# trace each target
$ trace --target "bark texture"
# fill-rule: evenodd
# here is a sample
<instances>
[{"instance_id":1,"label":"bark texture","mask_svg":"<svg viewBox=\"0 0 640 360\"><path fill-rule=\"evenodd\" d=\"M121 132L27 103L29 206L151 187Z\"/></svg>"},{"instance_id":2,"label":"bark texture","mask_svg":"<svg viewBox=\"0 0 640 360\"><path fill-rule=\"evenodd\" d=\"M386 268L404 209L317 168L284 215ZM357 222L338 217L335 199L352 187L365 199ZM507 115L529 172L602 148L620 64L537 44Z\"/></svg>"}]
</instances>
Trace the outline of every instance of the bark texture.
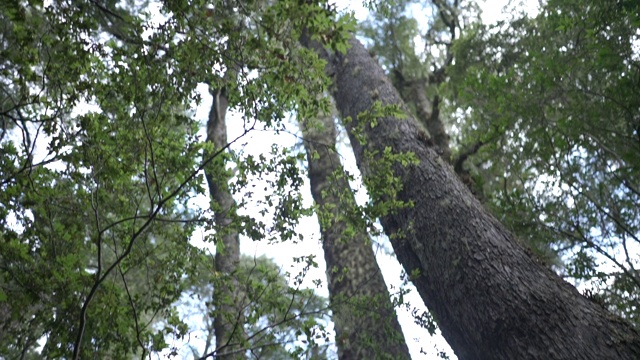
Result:
<instances>
[{"instance_id":1,"label":"bark texture","mask_svg":"<svg viewBox=\"0 0 640 360\"><path fill-rule=\"evenodd\" d=\"M421 162L415 166L395 168L395 173L403 183L400 200L413 201L415 205L380 219L386 233L392 235L402 231L406 236L392 239L395 252L408 274L420 271L414 283L426 304L438 321L441 331L460 359L640 359L640 335L633 327L579 294L577 290L541 264L477 201L457 177L452 169L436 152L412 117L404 120L389 118L379 119L377 127L366 126L367 143L363 146L355 138L353 132L357 120L347 125L358 165L364 176L376 176L364 152L390 147L397 152L413 152ZM349 116L355 120L359 114L370 109L375 100L387 104L402 104L402 100L379 66L358 41L352 37L347 55L332 56L303 37L303 44L313 47L328 63L327 70L334 80L336 105L343 117Z\"/></svg>"},{"instance_id":2,"label":"bark texture","mask_svg":"<svg viewBox=\"0 0 640 360\"><path fill-rule=\"evenodd\" d=\"M332 311L339 359L410 359L409 352L388 291L375 257L370 240L365 232L359 232L351 236L344 233L348 226L348 210L353 208L355 199L347 180L343 176L343 169L335 149L336 141L336 131L332 116L321 114L313 125L302 124L308 163L312 195L320 211L320 223ZM315 153L320 156L314 158Z\"/></svg>"},{"instance_id":3,"label":"bark texture","mask_svg":"<svg viewBox=\"0 0 640 360\"><path fill-rule=\"evenodd\" d=\"M215 271L225 279L214 290L214 302L216 309L214 323L214 330L216 338L216 358L223 359L240 359L245 357L242 350L244 335L243 322L243 299L239 284L235 276L240 259L239 233L231 227L236 204L228 188L229 175L225 169L224 155L219 159L215 159L205 170L205 175L208 185L212 203L215 210L215 221L217 232L217 240L222 242L223 251L217 251L215 257ZM211 143L217 148L227 145L227 134L225 121L228 102L224 89L213 90L213 102L207 124L207 142Z\"/></svg>"}]
</instances>

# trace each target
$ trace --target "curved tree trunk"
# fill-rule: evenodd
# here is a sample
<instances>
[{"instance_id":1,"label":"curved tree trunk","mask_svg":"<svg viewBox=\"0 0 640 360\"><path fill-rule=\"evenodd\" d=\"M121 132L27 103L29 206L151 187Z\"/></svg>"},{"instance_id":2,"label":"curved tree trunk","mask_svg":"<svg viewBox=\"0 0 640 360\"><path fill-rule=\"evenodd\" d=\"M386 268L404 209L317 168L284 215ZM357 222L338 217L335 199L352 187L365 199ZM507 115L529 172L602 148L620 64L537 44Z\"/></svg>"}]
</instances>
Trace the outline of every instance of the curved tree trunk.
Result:
<instances>
[{"instance_id":1,"label":"curved tree trunk","mask_svg":"<svg viewBox=\"0 0 640 360\"><path fill-rule=\"evenodd\" d=\"M243 318L243 300L239 282L235 277L240 258L239 234L236 229L231 229L236 204L228 188L228 183L230 176L225 168L225 156L220 156L219 159L214 159L209 166L205 168L205 175L208 185L213 209L215 213L216 237L221 244L216 244L217 250L215 257L215 269L217 273L222 275L223 279L214 290L215 317L214 322L214 330L216 338L216 358L225 359L240 359L245 357L242 349L244 337ZM223 89L212 90L213 100L207 124L207 142L211 143L215 148L219 148L227 144L227 134L225 120L228 103L227 97ZM234 71L231 75L236 76Z\"/></svg>"},{"instance_id":2,"label":"curved tree trunk","mask_svg":"<svg viewBox=\"0 0 640 360\"><path fill-rule=\"evenodd\" d=\"M408 274L418 274L413 281L425 303L436 318L443 334L460 359L640 359L640 335L630 325L579 294L577 290L541 264L478 202L456 176L451 168L435 151L413 118L402 120L389 117L379 119L377 126L363 126L368 143L361 145L352 132L358 126L357 115L370 109L376 100L386 104L402 104L402 100L379 66L358 41L352 38L347 54L333 57L304 37L303 44L314 47L328 63L327 70L334 78L336 104L343 117L355 119L347 125L358 166L365 177L377 177L365 151L383 151L387 146L397 152L413 152L420 161L419 165L403 167L397 165L394 170L404 186L398 200L413 202L415 206L401 210L380 219L387 235L404 233L402 237L391 237L395 252Z\"/></svg>"},{"instance_id":3,"label":"curved tree trunk","mask_svg":"<svg viewBox=\"0 0 640 360\"><path fill-rule=\"evenodd\" d=\"M353 209L355 200L336 151L336 131L332 115L320 114L315 122L301 124L304 136L304 144L307 154L312 195L318 207L331 304L339 359L410 359L409 352L384 280L367 234L361 231L352 236L346 233L349 218L348 209Z\"/></svg>"}]
</instances>

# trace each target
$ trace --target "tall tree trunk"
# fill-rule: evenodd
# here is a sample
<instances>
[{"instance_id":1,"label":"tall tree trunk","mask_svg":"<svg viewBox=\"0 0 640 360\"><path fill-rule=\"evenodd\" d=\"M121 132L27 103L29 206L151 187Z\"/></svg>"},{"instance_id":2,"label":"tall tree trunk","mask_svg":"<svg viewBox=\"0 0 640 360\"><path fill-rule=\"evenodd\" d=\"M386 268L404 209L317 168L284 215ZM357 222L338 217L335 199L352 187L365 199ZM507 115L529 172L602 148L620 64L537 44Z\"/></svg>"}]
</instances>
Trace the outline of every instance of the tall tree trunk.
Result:
<instances>
[{"instance_id":1,"label":"tall tree trunk","mask_svg":"<svg viewBox=\"0 0 640 360\"><path fill-rule=\"evenodd\" d=\"M353 119L347 126L358 165L364 177L377 177L373 161L364 151L383 153L387 146L397 152L413 152L420 161L418 165L394 167L394 173L404 185L397 198L415 204L381 218L385 232L390 235L395 252L408 274L418 274L413 281L425 303L436 318L443 334L460 359L640 359L640 335L633 327L579 294L577 290L541 264L477 201L457 177L450 166L434 151L431 144L413 118L402 120L390 117L379 119L375 127L363 126L367 141L364 145L359 143L353 131L358 127L357 115L371 108L376 100L386 104L403 104L397 92L378 65L356 39L351 38L348 53L333 56L303 36L302 43L315 48L323 59L328 60L327 70L334 80L336 105L342 116Z\"/></svg>"},{"instance_id":2,"label":"tall tree trunk","mask_svg":"<svg viewBox=\"0 0 640 360\"><path fill-rule=\"evenodd\" d=\"M331 305L336 334L336 341L339 359L410 359L410 355L387 288L373 251L371 242L366 232L361 231L352 236L347 234L349 210L354 208L355 200L336 151L336 131L332 115L322 114L317 117L318 122L308 122L301 125L304 135L304 144L307 154L312 195L319 208L319 214Z\"/></svg>"},{"instance_id":3,"label":"tall tree trunk","mask_svg":"<svg viewBox=\"0 0 640 360\"><path fill-rule=\"evenodd\" d=\"M226 156L221 156L213 160L205 170L205 175L208 185L213 209L215 213L216 237L221 244L216 244L215 267L216 273L222 275L223 279L214 290L215 317L214 322L214 330L216 338L216 358L225 359L236 359L245 358L242 349L244 337L243 318L243 301L241 287L235 275L240 259L239 235L236 229L231 228L235 212L236 204L228 188L228 182L231 176L225 168ZM225 121L228 104L227 96L223 88L212 91L213 101L207 124L207 142L211 143L215 148L219 148L227 144L227 134ZM231 75L227 74L226 78L232 78L236 76L234 71L230 69Z\"/></svg>"}]
</instances>

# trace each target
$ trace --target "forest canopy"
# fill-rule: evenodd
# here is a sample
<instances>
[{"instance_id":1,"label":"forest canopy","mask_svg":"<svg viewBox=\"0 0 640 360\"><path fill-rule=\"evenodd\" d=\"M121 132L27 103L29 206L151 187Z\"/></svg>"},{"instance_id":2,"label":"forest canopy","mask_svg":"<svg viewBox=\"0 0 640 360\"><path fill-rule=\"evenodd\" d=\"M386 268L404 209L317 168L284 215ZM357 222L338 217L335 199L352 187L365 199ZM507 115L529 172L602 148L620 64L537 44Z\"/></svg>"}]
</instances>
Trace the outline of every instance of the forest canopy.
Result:
<instances>
[{"instance_id":1,"label":"forest canopy","mask_svg":"<svg viewBox=\"0 0 640 360\"><path fill-rule=\"evenodd\" d=\"M640 358L640 19L640 4L635 1L545 1L534 15L511 3L502 21L484 23L484 4L459 0L368 2L366 21L332 3L301 1L210 1L190 0L147 2L103 0L7 1L0 8L0 359L72 358L325 359L451 357L487 359L534 358L571 359L577 356ZM400 280L380 251L396 256L404 271ZM272 252L260 257L246 244L259 244ZM409 333L410 326L407 311L423 334ZM442 335L451 348L437 343Z\"/></svg>"}]
</instances>

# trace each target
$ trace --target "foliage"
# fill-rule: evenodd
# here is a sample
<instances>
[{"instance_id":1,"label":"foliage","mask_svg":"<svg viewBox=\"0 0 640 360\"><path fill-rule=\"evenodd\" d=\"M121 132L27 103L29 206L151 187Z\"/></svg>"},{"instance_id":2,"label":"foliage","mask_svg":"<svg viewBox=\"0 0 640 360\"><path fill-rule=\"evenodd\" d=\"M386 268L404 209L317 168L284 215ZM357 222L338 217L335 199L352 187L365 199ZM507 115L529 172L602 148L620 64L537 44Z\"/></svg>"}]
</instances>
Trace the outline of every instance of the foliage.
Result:
<instances>
[{"instance_id":1,"label":"foliage","mask_svg":"<svg viewBox=\"0 0 640 360\"><path fill-rule=\"evenodd\" d=\"M164 347L160 331L149 325L167 314L183 289L182 277L194 271L190 259L199 253L187 241L199 216L187 209L188 194L196 189L197 165L194 161L199 150L194 135L197 123L181 113L191 100L172 84L165 65L154 66L142 49L119 47L112 42L92 41L99 29L96 21L73 6L24 6L16 2L3 6L6 39L3 50L6 66L2 75L5 91L3 121L13 128L1 144L4 155L0 172L2 180L1 271L3 330L2 354L19 353L33 349L42 338L47 339L39 356L56 357L124 356L135 352L144 353Z\"/></svg>"},{"instance_id":2,"label":"foliage","mask_svg":"<svg viewBox=\"0 0 640 360\"><path fill-rule=\"evenodd\" d=\"M317 346L316 342L327 337L323 324L317 320L327 312L326 300L317 296L310 290L290 286L288 281L292 274L285 273L271 260L265 257L253 258L245 255L241 259L237 273L232 275L243 288L245 311L244 316L246 320L244 330L249 343L246 347L253 357L262 358L279 359L292 358L290 352L299 355L315 354L314 359L318 358L327 351L327 345ZM213 301L212 296L215 287L221 280L221 274L214 273L205 266L199 269L198 275L191 278L191 285L186 293L193 301L185 300L186 309L196 309L197 313L202 314L203 333L206 340L204 350L190 347L195 359L211 352L213 344L214 317L208 305ZM292 345L299 339L312 346L304 347ZM225 349L215 349L216 352L220 351Z\"/></svg>"},{"instance_id":3,"label":"foliage","mask_svg":"<svg viewBox=\"0 0 640 360\"><path fill-rule=\"evenodd\" d=\"M640 288L637 257L640 234L640 196L638 180L640 176L640 123L638 119L640 72L638 45L639 8L637 2L609 2L549 1L536 18L523 17L493 26L476 26L468 30L455 47L455 66L450 70L451 81L448 88L456 103L449 109L458 115L462 144L487 144L467 164L483 184L491 205L502 221L532 246L545 261L566 276L600 294L605 300L605 306L637 323Z\"/></svg>"},{"instance_id":4,"label":"foliage","mask_svg":"<svg viewBox=\"0 0 640 360\"><path fill-rule=\"evenodd\" d=\"M321 90L324 83L300 80L317 78L323 66L308 50L298 49L296 37L300 30L282 20L292 4L283 1L266 8L260 3L217 4L208 7L204 2L172 1L162 5L160 16L132 6L125 11L114 2L73 1L51 3L9 1L1 4L1 95L0 226L0 353L9 357L31 354L38 357L69 358L146 356L167 348L166 336L182 339L189 330L174 307L192 277L197 275L202 261L201 251L191 246L188 240L196 225L205 225L217 232L208 213L193 208L191 198L203 192L201 168L228 147L229 143L201 164L202 144L196 135L200 124L188 110L201 101L195 86L203 82L215 87L222 85L221 70L230 63L247 64L241 71L241 81L228 88L232 108L245 116L247 133L257 127L280 130L287 111L317 106L309 92ZM298 237L292 226L307 212L299 206L301 180L297 154L289 154L285 148L274 147L273 158L262 161L246 162L242 153L235 154L239 173L251 176L264 173L275 175L273 194L258 204L265 209L278 200L289 216L273 215L273 226L249 216L240 216L234 226L253 239ZM270 328L269 306L253 308L252 326ZM238 8L248 31L237 31L235 19L225 19L226 5ZM308 316L300 326L311 331L316 324ZM324 28L333 23L318 22L315 29L321 37ZM230 187L237 189L248 179L241 177ZM259 299L261 306L275 299ZM317 84L315 88L297 84ZM337 49L344 45L334 40Z\"/></svg>"},{"instance_id":5,"label":"foliage","mask_svg":"<svg viewBox=\"0 0 640 360\"><path fill-rule=\"evenodd\" d=\"M176 351L167 340L186 341L192 330L178 309L187 294L200 299L205 325L211 320L211 292L231 275L241 280L248 302L242 329L250 335L245 347L259 357L323 357L326 350L313 342L327 340L322 318L325 302L300 286L305 272L286 278L270 260L245 258L237 274L219 274L208 272L209 258L188 242L196 226L211 230L207 240L215 244L223 233L233 230L252 240L302 241L296 225L313 210L303 205L303 154L275 144L267 154L253 154L229 147L240 138L210 150L197 135L201 124L190 110L202 102L198 84L227 91L230 109L241 115L246 135L253 131L289 132L285 119L292 113L308 119L327 104L319 100L329 82L315 53L297 45L305 31L335 52L343 52L354 21L348 16L336 20L334 7L286 0L276 2L179 0L161 2L158 10L146 3L84 0L49 3L11 0L0 3L0 241L0 355L9 358L129 358ZM543 259L570 278L588 282L607 307L638 322L640 287L636 252L640 236L640 158L638 14L637 2L598 0L587 5L573 1L549 1L538 17L517 19L494 27L465 25L460 40L450 29L451 18L433 16L427 32L403 11L412 1L389 6L365 31L401 93L412 89L404 85L429 80L428 96L446 95L450 104L448 117L455 118L459 149L482 146L466 163L496 214L535 249ZM231 230L215 225L211 212L194 207L193 198L204 193L201 169L209 162L221 160L223 151L232 162L230 190L239 199ZM371 154L388 177L366 180L374 202L354 210L352 225L373 228L374 218L409 205L392 200L402 185L392 174L392 167L414 163L412 154L387 151ZM358 119L372 127L381 115L399 115L400 109L380 107ZM226 81L222 76L229 68L239 68L237 81ZM433 332L433 321L427 313L415 317ZM462 11L473 21L477 8L470 2ZM308 269L316 265L311 256L298 259ZM415 51L419 34L429 52ZM432 78L436 71L447 67L447 77ZM263 192L254 188L258 181L267 184ZM197 356L217 351L207 348Z\"/></svg>"}]
</instances>

